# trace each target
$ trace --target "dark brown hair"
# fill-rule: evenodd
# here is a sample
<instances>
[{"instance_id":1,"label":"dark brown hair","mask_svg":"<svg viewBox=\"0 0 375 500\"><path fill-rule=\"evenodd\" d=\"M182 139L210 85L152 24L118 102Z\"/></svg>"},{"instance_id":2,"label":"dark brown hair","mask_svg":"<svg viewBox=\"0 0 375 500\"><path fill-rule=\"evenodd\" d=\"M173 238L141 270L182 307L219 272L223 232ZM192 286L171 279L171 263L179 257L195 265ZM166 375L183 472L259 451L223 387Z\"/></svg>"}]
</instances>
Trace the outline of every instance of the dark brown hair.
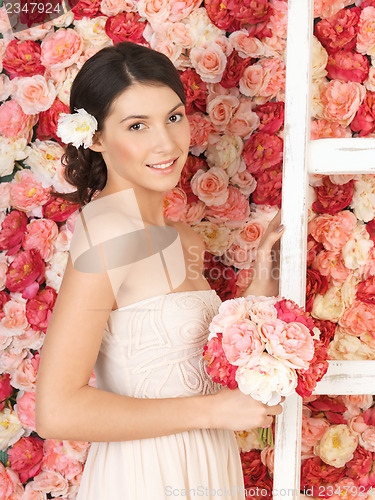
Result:
<instances>
[{"instance_id":1,"label":"dark brown hair","mask_svg":"<svg viewBox=\"0 0 375 500\"><path fill-rule=\"evenodd\" d=\"M97 133L102 130L106 117L111 113L114 100L135 82L158 86L162 85L170 87L186 106L186 99L183 85L180 79L178 71L168 57L161 53L149 48L130 42L125 41L112 46L103 48L85 62L73 81L70 94L70 113L80 108L84 108L87 112L95 117L98 123ZM107 168L101 153L82 146L78 148L68 143L61 158L61 162L65 168L64 175L67 182L76 187L77 191L70 193L59 193L51 190L51 196L57 196L68 202L77 203L82 206L88 203L97 190L102 191L107 181Z\"/></svg>"}]
</instances>

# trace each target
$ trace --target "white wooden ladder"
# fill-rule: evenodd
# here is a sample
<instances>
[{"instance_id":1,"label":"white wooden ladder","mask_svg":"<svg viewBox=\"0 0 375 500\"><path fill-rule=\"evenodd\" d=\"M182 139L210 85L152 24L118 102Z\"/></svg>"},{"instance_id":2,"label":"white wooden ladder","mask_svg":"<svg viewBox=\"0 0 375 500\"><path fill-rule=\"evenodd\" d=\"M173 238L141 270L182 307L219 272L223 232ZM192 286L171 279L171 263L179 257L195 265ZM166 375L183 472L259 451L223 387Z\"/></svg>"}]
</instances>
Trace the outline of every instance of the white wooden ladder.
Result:
<instances>
[{"instance_id":1,"label":"white wooden ladder","mask_svg":"<svg viewBox=\"0 0 375 500\"><path fill-rule=\"evenodd\" d=\"M302 306L305 302L307 242L307 205L308 173L330 174L359 173L375 173L375 138L353 139L322 139L310 142L310 101L313 22L313 0L288 0L288 30L286 60L286 106L285 110L282 220L286 227L281 244L281 272L280 295L290 298ZM300 493L302 398L296 394L285 399L283 414L276 419L276 430L274 468L274 487L273 496L275 500L298 499ZM375 361L364 361L330 361L328 372L317 386L314 394L342 395L347 394L375 394Z\"/></svg>"}]
</instances>

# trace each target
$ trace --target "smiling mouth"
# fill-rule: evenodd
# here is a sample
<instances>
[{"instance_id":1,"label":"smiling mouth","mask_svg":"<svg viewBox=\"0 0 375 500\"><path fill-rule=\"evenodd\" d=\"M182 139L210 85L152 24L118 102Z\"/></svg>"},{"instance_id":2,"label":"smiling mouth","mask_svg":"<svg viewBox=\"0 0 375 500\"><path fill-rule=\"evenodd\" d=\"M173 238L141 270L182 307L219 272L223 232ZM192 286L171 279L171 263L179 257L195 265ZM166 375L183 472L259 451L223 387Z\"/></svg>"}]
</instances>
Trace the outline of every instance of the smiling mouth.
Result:
<instances>
[{"instance_id":1,"label":"smiling mouth","mask_svg":"<svg viewBox=\"0 0 375 500\"><path fill-rule=\"evenodd\" d=\"M163 170L167 169L174 165L178 158L175 158L175 159L165 163L154 164L150 164L146 165L150 168L153 168Z\"/></svg>"}]
</instances>

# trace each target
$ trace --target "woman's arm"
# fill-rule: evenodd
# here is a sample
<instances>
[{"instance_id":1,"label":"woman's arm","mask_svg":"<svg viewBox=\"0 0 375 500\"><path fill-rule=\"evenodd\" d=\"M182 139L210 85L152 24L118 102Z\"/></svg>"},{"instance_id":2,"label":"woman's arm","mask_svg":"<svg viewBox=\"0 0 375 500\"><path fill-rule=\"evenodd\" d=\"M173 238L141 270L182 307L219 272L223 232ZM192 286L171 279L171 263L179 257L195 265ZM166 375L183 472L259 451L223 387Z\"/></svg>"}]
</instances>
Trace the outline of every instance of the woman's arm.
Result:
<instances>
[{"instance_id":1,"label":"woman's arm","mask_svg":"<svg viewBox=\"0 0 375 500\"><path fill-rule=\"evenodd\" d=\"M253 278L250 284L241 296L245 297L249 295L260 296L277 296L279 293L280 257L280 239L286 229L281 224L281 212L279 211L269 224L260 244L257 250L257 256L253 268Z\"/></svg>"}]
</instances>

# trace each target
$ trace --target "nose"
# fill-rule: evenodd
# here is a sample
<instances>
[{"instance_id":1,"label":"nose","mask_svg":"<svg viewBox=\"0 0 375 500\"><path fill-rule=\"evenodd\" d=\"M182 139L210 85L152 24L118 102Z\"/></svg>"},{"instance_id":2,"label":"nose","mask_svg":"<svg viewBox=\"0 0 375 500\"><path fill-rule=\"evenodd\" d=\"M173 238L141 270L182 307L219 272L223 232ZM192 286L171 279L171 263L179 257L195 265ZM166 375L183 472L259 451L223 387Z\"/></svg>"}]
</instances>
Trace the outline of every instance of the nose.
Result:
<instances>
[{"instance_id":1,"label":"nose","mask_svg":"<svg viewBox=\"0 0 375 500\"><path fill-rule=\"evenodd\" d=\"M152 149L155 154L164 154L171 153L173 157L173 155L176 151L176 144L173 132L171 129L170 125L162 125L155 128L155 132L152 139L153 143L152 144Z\"/></svg>"}]
</instances>

